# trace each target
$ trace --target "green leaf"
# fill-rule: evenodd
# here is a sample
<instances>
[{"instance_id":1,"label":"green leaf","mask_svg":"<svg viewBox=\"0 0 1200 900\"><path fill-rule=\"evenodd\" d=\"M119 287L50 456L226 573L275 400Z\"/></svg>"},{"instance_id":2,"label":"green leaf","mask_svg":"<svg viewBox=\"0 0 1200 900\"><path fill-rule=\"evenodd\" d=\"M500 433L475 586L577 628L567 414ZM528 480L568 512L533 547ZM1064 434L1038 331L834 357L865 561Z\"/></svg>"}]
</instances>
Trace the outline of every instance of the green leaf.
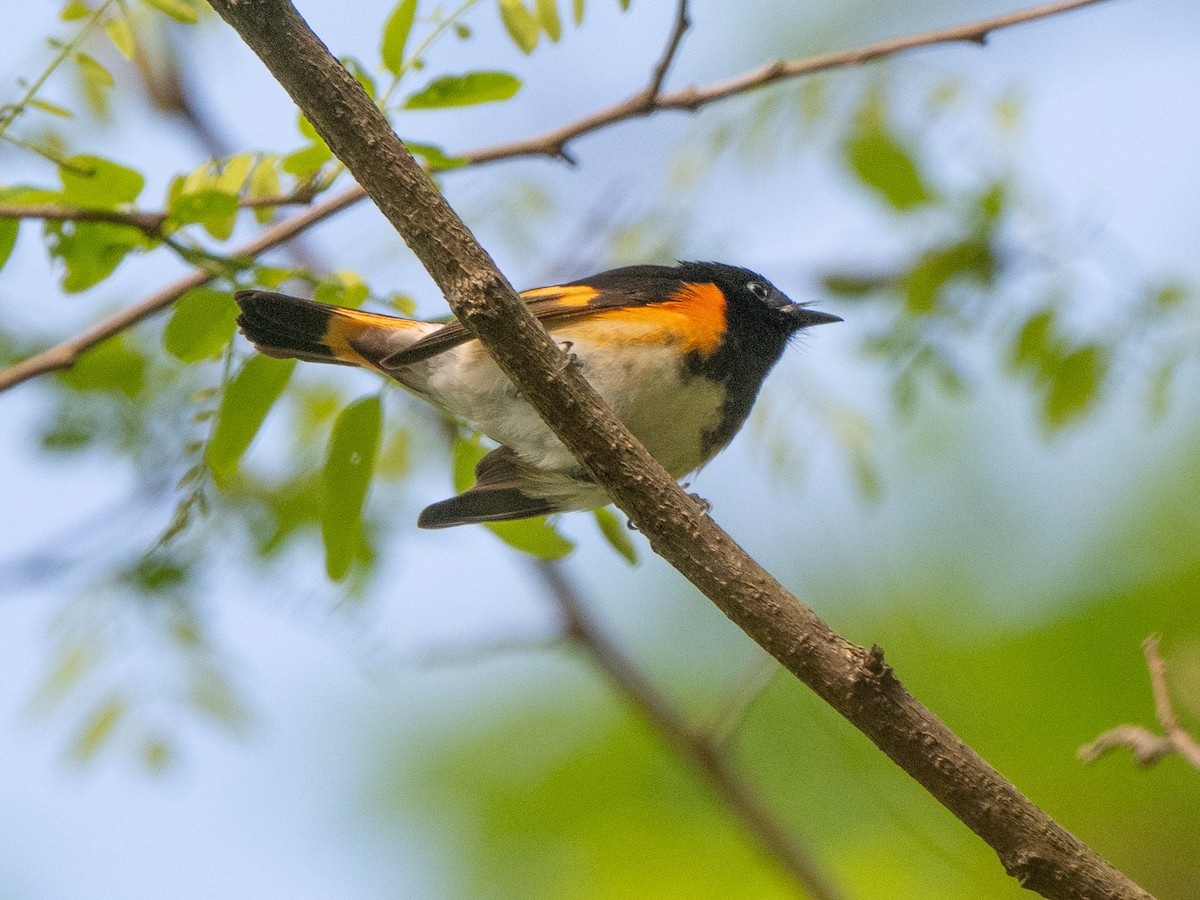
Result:
<instances>
[{"instance_id":1,"label":"green leaf","mask_svg":"<svg viewBox=\"0 0 1200 900\"><path fill-rule=\"evenodd\" d=\"M239 193L246 181L256 158L255 153L243 153L224 159L220 165L220 171L212 181L212 185L215 190L235 195Z\"/></svg>"},{"instance_id":2,"label":"green leaf","mask_svg":"<svg viewBox=\"0 0 1200 900\"><path fill-rule=\"evenodd\" d=\"M562 536L547 522L545 516L515 521L494 523L486 523L486 527L504 542L515 549L543 559L557 559L566 555L574 549L574 544ZM452 466L455 489L461 493L470 487L474 480L474 467L487 452L477 436L469 439L458 438L454 441L452 453Z\"/></svg>"},{"instance_id":3,"label":"green leaf","mask_svg":"<svg viewBox=\"0 0 1200 900\"><path fill-rule=\"evenodd\" d=\"M203 224L216 238L223 234L226 238L238 211L238 200L237 195L211 189L187 193L182 193L170 198L168 205L171 220L179 224Z\"/></svg>"},{"instance_id":4,"label":"green leaf","mask_svg":"<svg viewBox=\"0 0 1200 900\"><path fill-rule=\"evenodd\" d=\"M99 283L109 276L130 251L148 246L147 238L137 229L129 226L97 222L49 223L45 226L49 250L52 256L61 260L67 268L61 284L65 292L72 293L82 291Z\"/></svg>"},{"instance_id":5,"label":"green leaf","mask_svg":"<svg viewBox=\"0 0 1200 900\"><path fill-rule=\"evenodd\" d=\"M529 54L536 48L539 36L539 26L537 20L521 0L499 0L499 11L504 25L510 36L522 52Z\"/></svg>"},{"instance_id":6,"label":"green leaf","mask_svg":"<svg viewBox=\"0 0 1200 900\"><path fill-rule=\"evenodd\" d=\"M84 52L75 52L74 58L87 82L96 87L105 89L112 88L115 84L115 80L107 68L94 58Z\"/></svg>"},{"instance_id":7,"label":"green leaf","mask_svg":"<svg viewBox=\"0 0 1200 900\"><path fill-rule=\"evenodd\" d=\"M316 173L322 166L333 158L332 152L323 141L317 141L284 157L281 163L281 169L285 172L303 178Z\"/></svg>"},{"instance_id":8,"label":"green leaf","mask_svg":"<svg viewBox=\"0 0 1200 900\"><path fill-rule=\"evenodd\" d=\"M277 360L263 356L253 356L228 384L223 394L213 435L206 448L205 459L216 474L231 474L257 434L268 412L282 393L295 366L295 360Z\"/></svg>"},{"instance_id":9,"label":"green leaf","mask_svg":"<svg viewBox=\"0 0 1200 900\"><path fill-rule=\"evenodd\" d=\"M121 697L113 694L98 706L88 718L72 742L70 753L76 763L85 763L91 759L111 735L127 711L127 705Z\"/></svg>"},{"instance_id":10,"label":"green leaf","mask_svg":"<svg viewBox=\"0 0 1200 900\"><path fill-rule=\"evenodd\" d=\"M233 335L237 310L228 293L202 287L188 292L177 300L163 333L163 343L166 350L182 362L191 363L218 357Z\"/></svg>"},{"instance_id":11,"label":"green leaf","mask_svg":"<svg viewBox=\"0 0 1200 900\"><path fill-rule=\"evenodd\" d=\"M106 21L104 25L105 31L116 48L128 60L132 60L135 50L135 41L132 30L125 16L119 15Z\"/></svg>"},{"instance_id":12,"label":"green leaf","mask_svg":"<svg viewBox=\"0 0 1200 900\"><path fill-rule=\"evenodd\" d=\"M249 198L276 197L280 192L280 184L274 157L268 157L259 160L250 173L247 189ZM263 223L270 221L276 212L275 208L267 206L253 208L256 221Z\"/></svg>"},{"instance_id":13,"label":"green leaf","mask_svg":"<svg viewBox=\"0 0 1200 900\"><path fill-rule=\"evenodd\" d=\"M79 0L70 0L61 10L59 16L62 21L75 21L89 16L92 12L90 8Z\"/></svg>"},{"instance_id":14,"label":"green leaf","mask_svg":"<svg viewBox=\"0 0 1200 900\"><path fill-rule=\"evenodd\" d=\"M88 350L71 369L60 374L61 380L71 388L81 391L100 391L121 393L132 399L144 389L146 362L142 355L131 345L126 335L117 335Z\"/></svg>"},{"instance_id":15,"label":"green leaf","mask_svg":"<svg viewBox=\"0 0 1200 900\"><path fill-rule=\"evenodd\" d=\"M1071 352L1063 358L1054 372L1043 405L1043 417L1046 424L1053 429L1061 428L1086 413L1097 397L1108 368L1109 358L1105 348L1095 344L1087 344Z\"/></svg>"},{"instance_id":16,"label":"green leaf","mask_svg":"<svg viewBox=\"0 0 1200 900\"><path fill-rule=\"evenodd\" d=\"M1055 327L1055 314L1052 308L1046 308L1029 317L1018 332L1010 351L1009 363L1012 371L1029 370L1036 372L1049 371L1061 356L1060 343Z\"/></svg>"},{"instance_id":17,"label":"green leaf","mask_svg":"<svg viewBox=\"0 0 1200 900\"><path fill-rule=\"evenodd\" d=\"M537 15L542 28L554 43L560 40L561 34L561 23L559 17L557 0L536 0Z\"/></svg>"},{"instance_id":18,"label":"green leaf","mask_svg":"<svg viewBox=\"0 0 1200 900\"><path fill-rule=\"evenodd\" d=\"M69 109L38 98L34 98L29 101L29 105L43 111L62 118L73 118L73 114Z\"/></svg>"},{"instance_id":19,"label":"green leaf","mask_svg":"<svg viewBox=\"0 0 1200 900\"><path fill-rule=\"evenodd\" d=\"M629 535L629 530L609 508L603 507L593 510L593 514L602 534L613 549L631 565L635 565L638 561L636 549Z\"/></svg>"},{"instance_id":20,"label":"green leaf","mask_svg":"<svg viewBox=\"0 0 1200 900\"><path fill-rule=\"evenodd\" d=\"M521 85L520 80L511 74L500 72L474 72L461 76L444 76L436 79L420 91L408 98L404 105L409 109L430 109L462 106L506 100L516 94Z\"/></svg>"},{"instance_id":21,"label":"green leaf","mask_svg":"<svg viewBox=\"0 0 1200 900\"><path fill-rule=\"evenodd\" d=\"M585 0L573 0L573 14L574 24L577 26L581 25L584 17L585 7Z\"/></svg>"},{"instance_id":22,"label":"green leaf","mask_svg":"<svg viewBox=\"0 0 1200 900\"><path fill-rule=\"evenodd\" d=\"M414 21L416 9L416 0L401 0L390 15L384 27L381 49L381 57L384 67L394 75L399 75L403 66L405 46Z\"/></svg>"},{"instance_id":23,"label":"green leaf","mask_svg":"<svg viewBox=\"0 0 1200 900\"><path fill-rule=\"evenodd\" d=\"M148 5L164 13L174 19L187 24L195 24L198 20L198 14L195 8L184 0L142 0Z\"/></svg>"},{"instance_id":24,"label":"green leaf","mask_svg":"<svg viewBox=\"0 0 1200 900\"><path fill-rule=\"evenodd\" d=\"M908 311L918 314L929 314L938 306L943 289L955 279L965 279L985 287L993 284L997 266L990 247L985 241L972 238L954 244L925 251L905 278L905 298Z\"/></svg>"},{"instance_id":25,"label":"green leaf","mask_svg":"<svg viewBox=\"0 0 1200 900\"><path fill-rule=\"evenodd\" d=\"M931 201L935 198L923 181L921 174L911 155L890 130L886 122L882 102L876 95L869 99L856 117L855 126L847 140L845 148L846 163L864 185L874 190L894 209L902 211Z\"/></svg>"},{"instance_id":26,"label":"green leaf","mask_svg":"<svg viewBox=\"0 0 1200 900\"><path fill-rule=\"evenodd\" d=\"M369 289L360 275L350 270L340 270L332 273L330 280L320 282L314 294L314 300L321 303L344 307L357 308L369 297Z\"/></svg>"},{"instance_id":27,"label":"green leaf","mask_svg":"<svg viewBox=\"0 0 1200 900\"><path fill-rule=\"evenodd\" d=\"M436 146L405 141L406 145L411 153L424 159L428 167L435 171L444 171L461 167L469 164L470 160L464 157L451 157L446 155L442 149Z\"/></svg>"},{"instance_id":28,"label":"green leaf","mask_svg":"<svg viewBox=\"0 0 1200 900\"><path fill-rule=\"evenodd\" d=\"M10 257L15 245L19 230L20 221L16 219L0 219L0 271Z\"/></svg>"},{"instance_id":29,"label":"green leaf","mask_svg":"<svg viewBox=\"0 0 1200 900\"><path fill-rule=\"evenodd\" d=\"M626 11L630 8L631 0L619 0L619 5L622 11Z\"/></svg>"},{"instance_id":30,"label":"green leaf","mask_svg":"<svg viewBox=\"0 0 1200 900\"><path fill-rule=\"evenodd\" d=\"M62 198L66 203L80 207L111 209L136 200L146 183L139 172L111 161L90 155L76 155L67 159L58 169L63 186Z\"/></svg>"},{"instance_id":31,"label":"green leaf","mask_svg":"<svg viewBox=\"0 0 1200 900\"><path fill-rule=\"evenodd\" d=\"M327 574L333 581L344 578L364 539L362 511L379 447L382 422L381 400L377 394L354 402L340 413L333 427L323 473L324 493L321 527L325 549Z\"/></svg>"}]
</instances>

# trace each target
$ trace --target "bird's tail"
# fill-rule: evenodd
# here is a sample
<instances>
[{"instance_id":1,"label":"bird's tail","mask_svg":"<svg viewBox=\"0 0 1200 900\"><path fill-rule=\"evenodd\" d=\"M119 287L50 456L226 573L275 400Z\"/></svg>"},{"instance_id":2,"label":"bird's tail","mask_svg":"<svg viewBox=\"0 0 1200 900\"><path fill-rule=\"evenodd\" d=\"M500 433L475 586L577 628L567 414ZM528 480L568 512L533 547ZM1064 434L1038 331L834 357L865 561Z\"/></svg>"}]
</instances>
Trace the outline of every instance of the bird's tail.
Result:
<instances>
[{"instance_id":1,"label":"bird's tail","mask_svg":"<svg viewBox=\"0 0 1200 900\"><path fill-rule=\"evenodd\" d=\"M380 360L418 340L431 326L423 322L328 305L273 292L251 290L238 292L234 297L241 310L236 323L258 350L267 356L375 368Z\"/></svg>"}]
</instances>

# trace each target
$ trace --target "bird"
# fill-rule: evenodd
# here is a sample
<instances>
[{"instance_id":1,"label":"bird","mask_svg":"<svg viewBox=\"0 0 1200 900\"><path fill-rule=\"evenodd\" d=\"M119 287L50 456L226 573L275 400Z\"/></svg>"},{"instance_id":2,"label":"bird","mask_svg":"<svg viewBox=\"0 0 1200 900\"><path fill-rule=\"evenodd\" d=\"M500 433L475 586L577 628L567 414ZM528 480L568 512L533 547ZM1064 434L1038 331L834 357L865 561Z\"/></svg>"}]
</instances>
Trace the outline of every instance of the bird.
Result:
<instances>
[{"instance_id":1,"label":"bird","mask_svg":"<svg viewBox=\"0 0 1200 900\"><path fill-rule=\"evenodd\" d=\"M703 466L727 445L744 424L765 379L793 337L812 326L843 321L839 317L793 301L762 276L746 268L714 262L680 262L676 265L632 265L577 280L525 291L519 296L622 422L677 481ZM264 290L237 291L238 327L260 352L270 357L355 366L377 371L443 410L466 421L498 445L477 463L474 486L462 493L424 508L417 525L428 529L511 520L603 506L611 501L512 384L482 346L460 322L437 323L335 306Z\"/></svg>"}]
</instances>

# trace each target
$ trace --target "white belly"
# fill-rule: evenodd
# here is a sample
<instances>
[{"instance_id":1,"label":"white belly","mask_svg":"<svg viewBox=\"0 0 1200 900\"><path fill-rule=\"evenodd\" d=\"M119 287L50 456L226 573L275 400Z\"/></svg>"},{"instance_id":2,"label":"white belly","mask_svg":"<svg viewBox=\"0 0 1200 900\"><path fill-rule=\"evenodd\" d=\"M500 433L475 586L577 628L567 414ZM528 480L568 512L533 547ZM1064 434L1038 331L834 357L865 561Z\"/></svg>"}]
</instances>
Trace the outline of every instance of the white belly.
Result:
<instances>
[{"instance_id":1,"label":"white belly","mask_svg":"<svg viewBox=\"0 0 1200 900\"><path fill-rule=\"evenodd\" d=\"M629 429L676 479L707 462L703 436L721 422L724 392L719 385L687 371L677 348L668 344L621 345L611 322L599 327L585 322L559 328L552 334L557 341L571 343L570 350L583 365L583 374ZM476 425L482 433L517 452L525 462L543 469L561 472L577 468L578 464L477 342L472 341L398 374L406 385ZM630 330L627 337L636 338L641 325L616 325Z\"/></svg>"}]
</instances>

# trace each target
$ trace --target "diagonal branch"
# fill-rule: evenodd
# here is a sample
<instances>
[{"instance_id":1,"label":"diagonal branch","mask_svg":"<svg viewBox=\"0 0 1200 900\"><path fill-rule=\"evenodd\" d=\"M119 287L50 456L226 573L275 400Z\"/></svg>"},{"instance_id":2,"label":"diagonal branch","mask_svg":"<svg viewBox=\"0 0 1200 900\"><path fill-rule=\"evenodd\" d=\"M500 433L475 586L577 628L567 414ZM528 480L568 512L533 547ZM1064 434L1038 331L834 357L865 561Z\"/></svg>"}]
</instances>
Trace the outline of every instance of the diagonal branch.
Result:
<instances>
[{"instance_id":1,"label":"diagonal branch","mask_svg":"<svg viewBox=\"0 0 1200 900\"><path fill-rule=\"evenodd\" d=\"M653 549L684 575L746 633L865 734L996 851L1005 868L1024 887L1055 899L1151 897L1031 802L904 688L877 647L867 650L845 640L777 582L720 529L631 436L530 313L357 82L328 51L287 0L209 0L211 4L255 52L413 250L443 292L454 314L484 345L521 394L647 538Z\"/></svg>"},{"instance_id":2,"label":"diagonal branch","mask_svg":"<svg viewBox=\"0 0 1200 900\"><path fill-rule=\"evenodd\" d=\"M1080 748L1076 755L1085 762L1091 762L1116 747L1127 747L1132 751L1136 762L1144 766L1154 765L1165 756L1177 754L1195 768L1200 769L1200 744L1180 724L1173 708L1166 676L1166 665L1159 653L1159 637L1153 634L1142 642L1155 704L1156 716L1163 730L1163 735L1157 735L1142 727L1130 724L1120 725L1101 734L1092 742Z\"/></svg>"},{"instance_id":3,"label":"diagonal branch","mask_svg":"<svg viewBox=\"0 0 1200 900\"><path fill-rule=\"evenodd\" d=\"M820 870L806 848L796 842L758 799L754 791L733 767L716 742L691 726L645 678L617 645L608 639L583 604L576 587L557 563L536 559L532 565L563 616L567 636L586 653L628 703L707 784L728 810L746 829L764 852L814 900L837 900L841 895Z\"/></svg>"},{"instance_id":4,"label":"diagonal branch","mask_svg":"<svg viewBox=\"0 0 1200 900\"><path fill-rule=\"evenodd\" d=\"M954 42L970 41L981 43L995 31L1106 1L1104 0L1064 0L961 26L919 33L868 45L854 50L786 62L773 63L707 88L660 94L661 86L687 26L686 3L681 1L672 35L648 87L622 102L538 136L458 154L457 158L473 165L532 156L545 156L570 160L565 148L571 140L633 118L645 116L661 109L696 109L780 80L859 65L913 49ZM0 392L42 374L70 367L86 349L166 308L188 290L212 279L204 270L197 270L111 319L0 372ZM236 257L251 258L288 240L336 212L367 197L362 187L354 186L291 219L276 224L259 237L234 251Z\"/></svg>"}]
</instances>

